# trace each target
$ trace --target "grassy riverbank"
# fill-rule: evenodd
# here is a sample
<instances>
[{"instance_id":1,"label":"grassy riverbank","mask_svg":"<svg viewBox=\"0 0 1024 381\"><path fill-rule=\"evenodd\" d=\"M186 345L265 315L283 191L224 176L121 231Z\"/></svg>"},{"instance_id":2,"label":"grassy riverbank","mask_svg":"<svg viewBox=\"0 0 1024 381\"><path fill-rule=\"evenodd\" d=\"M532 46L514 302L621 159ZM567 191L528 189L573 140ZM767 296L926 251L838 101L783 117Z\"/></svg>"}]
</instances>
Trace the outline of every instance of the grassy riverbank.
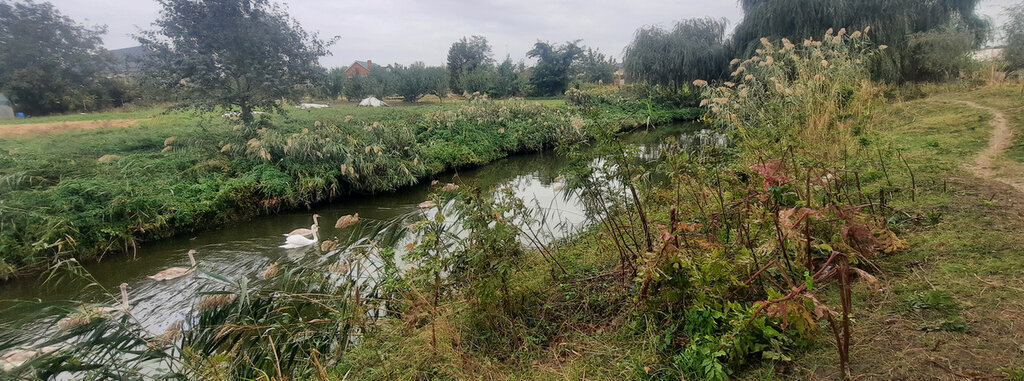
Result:
<instances>
[{"instance_id":1,"label":"grassy riverbank","mask_svg":"<svg viewBox=\"0 0 1024 381\"><path fill-rule=\"evenodd\" d=\"M35 124L119 120L131 121L124 126L83 130L71 128L34 136L0 138L0 259L0 279L68 257L89 259L132 251L140 242L213 227L229 221L306 206L354 193L389 191L452 168L480 165L513 153L541 150L558 142L587 139L606 129L617 129L645 123L650 111L621 108L582 112L559 101L506 100L477 103L458 102L373 109L344 104L322 110L294 110L286 115L271 115L250 128L213 114L185 112L159 113L157 109L37 118L30 120ZM27 120L16 120L0 125L2 130L15 130Z\"/></svg>"},{"instance_id":2,"label":"grassy riverbank","mask_svg":"<svg viewBox=\"0 0 1024 381\"><path fill-rule=\"evenodd\" d=\"M1024 235L1024 194L1007 184L1024 179L1015 169L1023 163L1015 154L1024 135L1024 113L1018 85L994 85L977 88L926 86L924 99L904 101L895 98L870 105L866 122L873 127L857 139L871 155L851 161L851 170L859 170L864 194L886 195L886 225L904 239L907 248L864 260L857 266L869 271L852 284L853 313L850 374L869 379L915 378L948 379L967 377L1020 379L1024 373L1020 355L1019 317L1024 308L1024 281L1019 272L1024 260L1017 237ZM345 356L333 375L364 379L487 378L545 380L580 379L672 379L680 374L699 375L702 367L684 368L702 355L691 345L750 317L742 299L743 291L737 291L735 305L719 310L705 306L700 310L722 315L704 316L671 312L707 303L690 300L673 306L641 301L644 281L621 279L622 264L614 254L615 237L601 225L552 250L565 273L551 269L551 261L541 252L531 252L519 261L510 277L511 294L527 298L506 323L524 341L477 336L487 332L470 291L432 313L415 301L402 318L386 320ZM745 344L756 356L709 363L712 379L727 374L736 379L840 379L835 342L826 321L798 329L801 319L784 318L761 327L785 332L774 349L743 330L712 340L720 351L710 357L725 360ZM971 167L977 154L990 144L993 114L961 102L970 101L1005 112L1017 139L997 161L998 177L979 177ZM671 222L672 191L657 188L646 207L652 224L664 226ZM813 291L824 305L840 305L840 288L832 281ZM714 267L703 267L705 277L721 276ZM687 287L708 287L706 281L689 280ZM715 288L702 288L710 299ZM639 224L635 217L620 217Z\"/></svg>"}]
</instances>

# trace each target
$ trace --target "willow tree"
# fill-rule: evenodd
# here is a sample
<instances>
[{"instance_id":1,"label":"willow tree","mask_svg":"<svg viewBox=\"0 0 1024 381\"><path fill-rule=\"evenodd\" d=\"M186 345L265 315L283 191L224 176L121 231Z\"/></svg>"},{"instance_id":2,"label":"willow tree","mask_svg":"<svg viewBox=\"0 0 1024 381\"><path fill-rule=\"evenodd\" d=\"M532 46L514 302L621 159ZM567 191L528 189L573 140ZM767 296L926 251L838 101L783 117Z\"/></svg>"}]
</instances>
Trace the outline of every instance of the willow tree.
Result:
<instances>
[{"instance_id":1,"label":"willow tree","mask_svg":"<svg viewBox=\"0 0 1024 381\"><path fill-rule=\"evenodd\" d=\"M301 86L310 83L324 72L317 59L329 54L327 47L331 41L326 42L307 32L279 6L266 0L158 0L162 7L161 16L155 23L156 29L141 33L136 39L154 52L149 63L169 87L179 91L185 106L193 108L240 107L243 121L251 123L253 108L281 109L280 99L294 100L303 94Z\"/></svg>"},{"instance_id":2,"label":"willow tree","mask_svg":"<svg viewBox=\"0 0 1024 381\"><path fill-rule=\"evenodd\" d=\"M677 22L672 30L666 30L657 26L644 27L637 30L633 41L625 48L623 62L627 77L632 81L663 85L678 88L697 79L714 79L722 77L727 71L728 57L725 41L726 19L697 18Z\"/></svg>"},{"instance_id":3,"label":"willow tree","mask_svg":"<svg viewBox=\"0 0 1024 381\"><path fill-rule=\"evenodd\" d=\"M1003 52L1004 58L1007 62L1009 71L1018 71L1024 69L1024 3L1006 9L1006 14L1010 20L1003 26L1004 36L1006 40L1006 45Z\"/></svg>"},{"instance_id":4,"label":"willow tree","mask_svg":"<svg viewBox=\"0 0 1024 381\"><path fill-rule=\"evenodd\" d=\"M875 43L890 47L873 62L873 72L876 79L893 81L922 79L918 70L924 65L917 61L926 58L913 54L909 37L941 28L953 28L959 32L966 31L972 35L973 48L987 40L989 25L987 21L975 13L976 7L981 0L739 0L746 15L734 32L734 40L738 55L750 55L761 37L801 40L808 38L820 39L828 29L838 30L843 29L860 30L871 27L869 36Z\"/></svg>"}]
</instances>

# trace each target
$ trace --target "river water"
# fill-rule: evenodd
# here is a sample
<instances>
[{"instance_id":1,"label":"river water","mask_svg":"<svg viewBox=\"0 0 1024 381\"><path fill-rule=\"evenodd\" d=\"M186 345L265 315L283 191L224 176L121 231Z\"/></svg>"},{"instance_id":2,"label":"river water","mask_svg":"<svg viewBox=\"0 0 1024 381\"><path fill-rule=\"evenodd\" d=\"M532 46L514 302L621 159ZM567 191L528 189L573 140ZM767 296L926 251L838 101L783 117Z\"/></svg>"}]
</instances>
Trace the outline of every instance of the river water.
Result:
<instances>
[{"instance_id":1,"label":"river water","mask_svg":"<svg viewBox=\"0 0 1024 381\"><path fill-rule=\"evenodd\" d=\"M40 278L23 278L0 285L0 309L11 304L3 300L40 300L46 302L73 300L115 306L119 304L118 284L127 283L132 314L150 332L161 332L172 322L184 318L196 301L195 292L226 289L225 283L207 274L215 273L229 279L247 277L255 279L270 264L275 262L316 263L323 254L315 248L285 249L277 247L285 242L282 234L297 228L308 228L312 222L311 214L320 214L321 239L337 239L343 244L358 240L351 227L341 231L334 228L334 221L341 216L358 213L364 225L382 221L405 223L418 216L420 204L438 187L426 182L390 193L351 196L329 204L315 206L311 209L261 217L196 234L140 244L135 258L123 254L111 255L100 263L89 263L84 266L92 278L105 289L84 287L84 281L47 284ZM566 237L588 226L591 222L581 202L563 192L559 174L569 161L552 151L509 157L478 168L442 174L436 177L440 184L451 182L493 191L507 186L528 205L534 205L547 215L545 242ZM698 132L695 125L680 124L631 134L626 139L642 145L641 157L654 161L659 156L664 138L675 135L682 143L696 146L721 144L722 136ZM145 277L172 266L190 267L186 252L195 249L199 270L177 279L159 282ZM9 315L0 314L0 319L11 319Z\"/></svg>"}]
</instances>

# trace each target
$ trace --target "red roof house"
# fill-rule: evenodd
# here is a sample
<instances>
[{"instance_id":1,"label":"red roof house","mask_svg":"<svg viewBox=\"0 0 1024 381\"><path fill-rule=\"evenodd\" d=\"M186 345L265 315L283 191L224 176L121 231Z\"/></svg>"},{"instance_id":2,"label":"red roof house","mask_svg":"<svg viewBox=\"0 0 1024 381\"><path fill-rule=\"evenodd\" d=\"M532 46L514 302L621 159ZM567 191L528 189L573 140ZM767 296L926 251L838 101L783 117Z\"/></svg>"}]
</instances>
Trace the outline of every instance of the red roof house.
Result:
<instances>
[{"instance_id":1,"label":"red roof house","mask_svg":"<svg viewBox=\"0 0 1024 381\"><path fill-rule=\"evenodd\" d=\"M350 65L346 71L346 76L350 78L352 77L369 75L374 66L371 59L366 61L356 61L351 65Z\"/></svg>"}]
</instances>

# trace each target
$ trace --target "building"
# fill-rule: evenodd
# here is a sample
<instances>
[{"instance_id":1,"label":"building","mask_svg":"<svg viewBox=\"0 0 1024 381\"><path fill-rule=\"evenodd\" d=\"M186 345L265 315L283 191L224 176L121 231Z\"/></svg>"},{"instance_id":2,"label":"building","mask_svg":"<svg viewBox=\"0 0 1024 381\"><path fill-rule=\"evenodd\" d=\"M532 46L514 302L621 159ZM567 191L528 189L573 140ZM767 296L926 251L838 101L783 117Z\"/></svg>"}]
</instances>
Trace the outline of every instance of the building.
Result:
<instances>
[{"instance_id":1,"label":"building","mask_svg":"<svg viewBox=\"0 0 1024 381\"><path fill-rule=\"evenodd\" d=\"M380 65L374 65L370 59L365 61L356 61L351 65L348 68L345 73L347 77L352 78L352 77L369 75L374 68Z\"/></svg>"}]
</instances>

